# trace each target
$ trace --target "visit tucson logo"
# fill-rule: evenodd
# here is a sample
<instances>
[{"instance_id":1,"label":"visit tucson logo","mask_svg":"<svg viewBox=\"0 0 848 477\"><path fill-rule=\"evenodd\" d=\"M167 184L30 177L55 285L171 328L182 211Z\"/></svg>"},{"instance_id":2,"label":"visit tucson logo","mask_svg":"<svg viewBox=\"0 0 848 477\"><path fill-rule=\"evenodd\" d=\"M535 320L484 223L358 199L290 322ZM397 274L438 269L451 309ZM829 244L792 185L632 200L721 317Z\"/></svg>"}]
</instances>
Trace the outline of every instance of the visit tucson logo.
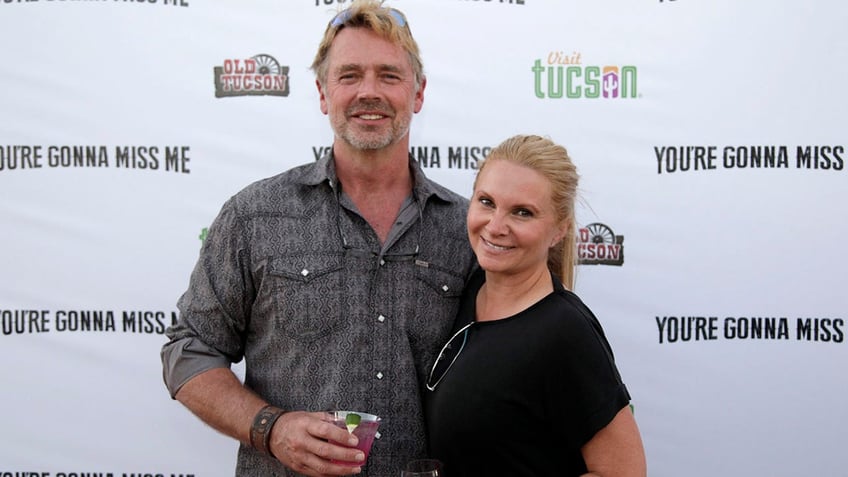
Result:
<instances>
[{"instance_id":1,"label":"visit tucson logo","mask_svg":"<svg viewBox=\"0 0 848 477\"><path fill-rule=\"evenodd\" d=\"M638 97L637 82L638 73L636 65L607 65L585 64L581 52L550 51L545 59L535 59L532 68L535 96L541 99L571 99L586 98L625 99Z\"/></svg>"},{"instance_id":2,"label":"visit tucson logo","mask_svg":"<svg viewBox=\"0 0 848 477\"><path fill-rule=\"evenodd\" d=\"M289 66L281 66L275 58L266 54L259 54L248 58L241 58L225 59L222 66L214 66L215 97L268 95L273 96L289 96Z\"/></svg>"},{"instance_id":3,"label":"visit tucson logo","mask_svg":"<svg viewBox=\"0 0 848 477\"><path fill-rule=\"evenodd\" d=\"M621 235L616 235L610 227L601 223L593 223L578 229L577 243L578 263L581 265L608 265L619 266L623 265L624 257L623 241L624 237Z\"/></svg>"}]
</instances>

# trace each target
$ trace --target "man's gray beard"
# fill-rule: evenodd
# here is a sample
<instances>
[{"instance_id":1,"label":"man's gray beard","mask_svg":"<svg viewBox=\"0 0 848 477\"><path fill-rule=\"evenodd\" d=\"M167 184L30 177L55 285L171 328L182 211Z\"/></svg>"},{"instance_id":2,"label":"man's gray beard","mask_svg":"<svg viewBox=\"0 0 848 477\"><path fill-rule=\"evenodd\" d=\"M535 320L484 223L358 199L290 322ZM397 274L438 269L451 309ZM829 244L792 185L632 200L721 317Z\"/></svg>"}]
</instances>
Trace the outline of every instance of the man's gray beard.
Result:
<instances>
[{"instance_id":1,"label":"man's gray beard","mask_svg":"<svg viewBox=\"0 0 848 477\"><path fill-rule=\"evenodd\" d=\"M393 144L401 138L408 134L411 122L411 118L409 118L397 125L397 128L393 125L388 132L376 136L367 132L360 134L351 132L347 122L333 126L336 133L336 135L356 149L363 150L377 150L385 148Z\"/></svg>"},{"instance_id":2,"label":"man's gray beard","mask_svg":"<svg viewBox=\"0 0 848 477\"><path fill-rule=\"evenodd\" d=\"M376 150L384 148L392 144L394 138L391 133L391 131L387 134L377 137L363 138L356 134L351 134L346 131L340 137L354 148L361 150Z\"/></svg>"}]
</instances>

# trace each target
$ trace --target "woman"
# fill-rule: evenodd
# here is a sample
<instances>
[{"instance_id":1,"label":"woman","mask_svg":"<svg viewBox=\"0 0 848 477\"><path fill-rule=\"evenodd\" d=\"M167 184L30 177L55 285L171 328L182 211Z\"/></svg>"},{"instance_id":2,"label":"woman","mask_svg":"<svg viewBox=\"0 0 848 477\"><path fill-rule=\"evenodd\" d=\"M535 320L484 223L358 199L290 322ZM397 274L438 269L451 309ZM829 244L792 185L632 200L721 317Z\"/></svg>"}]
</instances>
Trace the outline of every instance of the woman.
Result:
<instances>
[{"instance_id":1,"label":"woman","mask_svg":"<svg viewBox=\"0 0 848 477\"><path fill-rule=\"evenodd\" d=\"M427 383L427 418L432 456L443 461L446 476L646 476L646 464L641 438L629 404L630 397L614 363L613 354L596 317L569 288L573 287L576 243L574 210L578 176L565 148L539 136L518 135L507 140L491 151L478 173L467 218L468 236L482 270L470 280L457 320L457 330L439 356Z\"/></svg>"}]
</instances>

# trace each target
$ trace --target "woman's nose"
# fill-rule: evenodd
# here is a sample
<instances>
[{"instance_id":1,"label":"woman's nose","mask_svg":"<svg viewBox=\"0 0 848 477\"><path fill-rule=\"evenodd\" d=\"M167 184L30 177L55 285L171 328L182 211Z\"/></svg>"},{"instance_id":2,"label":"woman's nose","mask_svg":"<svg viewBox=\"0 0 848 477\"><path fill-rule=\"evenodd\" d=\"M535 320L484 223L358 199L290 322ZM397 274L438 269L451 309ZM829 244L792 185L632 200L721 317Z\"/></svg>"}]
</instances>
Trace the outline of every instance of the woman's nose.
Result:
<instances>
[{"instance_id":1,"label":"woman's nose","mask_svg":"<svg viewBox=\"0 0 848 477\"><path fill-rule=\"evenodd\" d=\"M487 223L485 227L488 232L492 234L501 235L506 234L508 231L507 223L503 214L496 212L491 214Z\"/></svg>"}]
</instances>

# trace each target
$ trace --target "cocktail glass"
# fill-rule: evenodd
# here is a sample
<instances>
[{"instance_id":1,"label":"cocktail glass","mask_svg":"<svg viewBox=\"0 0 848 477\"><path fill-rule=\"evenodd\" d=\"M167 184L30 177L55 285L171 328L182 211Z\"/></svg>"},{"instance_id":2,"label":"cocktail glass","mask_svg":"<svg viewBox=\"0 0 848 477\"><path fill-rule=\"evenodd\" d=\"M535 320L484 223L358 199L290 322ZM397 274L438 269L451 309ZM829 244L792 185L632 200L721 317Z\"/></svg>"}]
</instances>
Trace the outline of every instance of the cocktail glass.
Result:
<instances>
[{"instance_id":1,"label":"cocktail glass","mask_svg":"<svg viewBox=\"0 0 848 477\"><path fill-rule=\"evenodd\" d=\"M334 463L353 466L358 466L363 465L367 460L380 423L380 418L373 414L355 411L329 411L331 422L337 426L346 430L357 437L358 441L356 448L362 451L365 456L365 461L360 463L334 460ZM346 444L335 443L347 447Z\"/></svg>"}]
</instances>

